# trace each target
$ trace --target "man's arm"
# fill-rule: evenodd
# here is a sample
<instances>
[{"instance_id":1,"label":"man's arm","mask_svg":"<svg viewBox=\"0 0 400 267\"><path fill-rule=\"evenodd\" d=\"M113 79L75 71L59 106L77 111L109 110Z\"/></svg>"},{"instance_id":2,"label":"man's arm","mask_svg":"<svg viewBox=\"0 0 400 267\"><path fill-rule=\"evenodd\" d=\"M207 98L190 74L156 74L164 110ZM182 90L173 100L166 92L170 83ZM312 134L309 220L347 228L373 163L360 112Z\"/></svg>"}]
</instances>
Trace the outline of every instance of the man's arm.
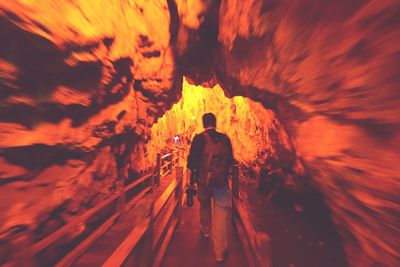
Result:
<instances>
[{"instance_id":1,"label":"man's arm","mask_svg":"<svg viewBox=\"0 0 400 267\"><path fill-rule=\"evenodd\" d=\"M201 144L200 135L196 135L193 139L189 152L188 158L187 161L187 168L191 170L192 171L197 169L198 167L199 162L199 158L201 154Z\"/></svg>"},{"instance_id":2,"label":"man's arm","mask_svg":"<svg viewBox=\"0 0 400 267\"><path fill-rule=\"evenodd\" d=\"M193 185L196 181L197 170L198 168L201 152L202 147L201 140L199 135L196 135L193 139L193 141L191 145L187 161L187 167L190 171L190 184Z\"/></svg>"},{"instance_id":3,"label":"man's arm","mask_svg":"<svg viewBox=\"0 0 400 267\"><path fill-rule=\"evenodd\" d=\"M226 136L226 140L228 148L228 168L229 176L232 177L234 172L234 164L236 163L234 159L232 145L230 140L228 136Z\"/></svg>"},{"instance_id":4,"label":"man's arm","mask_svg":"<svg viewBox=\"0 0 400 267\"><path fill-rule=\"evenodd\" d=\"M233 150L231 142L229 138L230 137L227 137L228 153L229 157L228 160L228 164L229 166L233 166L235 163L234 157L233 154Z\"/></svg>"}]
</instances>

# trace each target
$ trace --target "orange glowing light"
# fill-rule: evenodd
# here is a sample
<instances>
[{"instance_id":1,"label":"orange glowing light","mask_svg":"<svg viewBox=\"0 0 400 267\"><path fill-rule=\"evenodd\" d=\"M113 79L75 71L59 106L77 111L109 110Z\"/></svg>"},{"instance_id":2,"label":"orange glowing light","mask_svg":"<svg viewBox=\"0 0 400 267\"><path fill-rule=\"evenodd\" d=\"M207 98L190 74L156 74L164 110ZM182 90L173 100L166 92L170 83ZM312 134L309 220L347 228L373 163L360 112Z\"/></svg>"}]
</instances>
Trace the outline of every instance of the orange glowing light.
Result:
<instances>
[{"instance_id":1,"label":"orange glowing light","mask_svg":"<svg viewBox=\"0 0 400 267\"><path fill-rule=\"evenodd\" d=\"M221 87L217 85L212 88L207 88L200 86L191 85L184 78L182 96L181 100L177 103L154 124L151 130L151 134L152 138L147 146L150 159L155 157L155 153L164 147L168 146L170 141L177 134L182 135L186 141L185 145L188 150L189 145L188 140L192 140L193 136L203 131L202 120L202 115L207 112L211 112L215 114L217 118L217 130L226 134L230 137L233 147L235 157L239 162L250 163L256 159L259 152L267 149L274 153L271 141L270 132L271 128L276 129L282 129L275 118L275 114L271 111L266 109L259 103L244 97L237 96L233 98L227 98L224 93ZM278 138L290 151L290 146L288 142L288 138L284 131L280 131Z\"/></svg>"}]
</instances>

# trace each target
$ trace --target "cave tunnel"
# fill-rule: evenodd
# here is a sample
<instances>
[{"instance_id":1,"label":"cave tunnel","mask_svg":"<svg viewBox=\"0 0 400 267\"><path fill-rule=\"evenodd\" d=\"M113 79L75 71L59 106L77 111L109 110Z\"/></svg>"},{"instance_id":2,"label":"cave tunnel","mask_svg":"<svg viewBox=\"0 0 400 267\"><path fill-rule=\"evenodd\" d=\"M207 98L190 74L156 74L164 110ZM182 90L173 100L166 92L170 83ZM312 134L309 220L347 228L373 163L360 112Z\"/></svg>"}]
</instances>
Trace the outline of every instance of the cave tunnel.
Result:
<instances>
[{"instance_id":1,"label":"cave tunnel","mask_svg":"<svg viewBox=\"0 0 400 267\"><path fill-rule=\"evenodd\" d=\"M0 266L194 266L353 267L400 266L400 163L400 2L393 0L383 1L205 0L82 0L66 1L46 0L0 1ZM235 162L229 177L230 203L227 207L228 251L221 263L215 260L215 230L208 238L200 234L199 201L195 196L193 208L188 206L190 172L187 168L187 158L195 136L203 133L202 116L209 111L216 115L216 130L227 135L231 141Z\"/></svg>"}]
</instances>

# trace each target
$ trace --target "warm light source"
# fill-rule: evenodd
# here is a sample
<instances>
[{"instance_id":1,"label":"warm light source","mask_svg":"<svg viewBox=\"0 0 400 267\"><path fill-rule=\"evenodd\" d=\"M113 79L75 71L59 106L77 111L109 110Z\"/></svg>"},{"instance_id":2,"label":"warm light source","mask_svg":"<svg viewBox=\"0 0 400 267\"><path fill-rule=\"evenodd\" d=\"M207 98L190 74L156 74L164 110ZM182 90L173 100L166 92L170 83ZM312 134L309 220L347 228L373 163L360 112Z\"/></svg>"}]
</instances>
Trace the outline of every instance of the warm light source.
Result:
<instances>
[{"instance_id":1,"label":"warm light source","mask_svg":"<svg viewBox=\"0 0 400 267\"><path fill-rule=\"evenodd\" d=\"M183 85L182 98L167 112L153 126L151 130L151 139L147 147L150 157L155 159L155 153L164 147L171 145L168 140L173 140L175 135L179 135L183 136L182 144L185 144L187 151L194 135L203 131L202 120L202 115L207 112L211 112L215 114L217 118L217 130L227 134L230 138L233 146L235 157L238 161L245 163L249 163L253 162L261 151L268 150L275 154L272 142L278 142L284 145L290 151L290 146L287 140L287 136L278 121L277 121L273 112L265 108L259 103L244 97L238 96L231 98L226 97L221 87L217 85L212 88L207 88L189 84L185 79ZM278 132L277 140L271 141L270 135L271 131Z\"/></svg>"}]
</instances>

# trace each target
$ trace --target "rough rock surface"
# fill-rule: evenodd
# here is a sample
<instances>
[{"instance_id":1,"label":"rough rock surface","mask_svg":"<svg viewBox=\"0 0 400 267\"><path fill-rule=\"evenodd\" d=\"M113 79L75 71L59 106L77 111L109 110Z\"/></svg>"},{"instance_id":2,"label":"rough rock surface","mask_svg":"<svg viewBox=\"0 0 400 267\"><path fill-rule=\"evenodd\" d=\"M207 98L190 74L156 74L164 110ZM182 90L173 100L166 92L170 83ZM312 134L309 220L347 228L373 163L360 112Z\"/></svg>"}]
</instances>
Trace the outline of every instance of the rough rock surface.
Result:
<instances>
[{"instance_id":1,"label":"rough rock surface","mask_svg":"<svg viewBox=\"0 0 400 267\"><path fill-rule=\"evenodd\" d=\"M115 1L111 0L95 1L48 1L1 1L0 6L0 67L0 161L1 165L0 178L1 189L0 200L0 233L6 237L9 229L18 225L25 225L35 233L34 239L42 237L108 196L114 191L122 169L130 168L134 174L150 166L129 164L131 157L146 157L140 147L150 132L149 127L155 119L173 104L180 94L181 78L176 73L170 10L167 1Z\"/></svg>"},{"instance_id":2,"label":"rough rock surface","mask_svg":"<svg viewBox=\"0 0 400 267\"><path fill-rule=\"evenodd\" d=\"M81 0L65 1L47 0L39 1L0 1L0 203L0 237L6 237L12 227L25 225L36 233L35 238L40 238L110 194L127 169L137 172L147 167L145 143L150 139L150 127L180 96L183 73L191 83L213 86L218 82L228 96L245 96L259 102L279 120L306 174L324 195L344 243L348 261L351 266L397 266L399 257L399 221L400 103L399 87L400 51L400 6L397 0L379 1L357 0L353 1L227 0L216 1L196 0Z\"/></svg>"},{"instance_id":3,"label":"rough rock surface","mask_svg":"<svg viewBox=\"0 0 400 267\"><path fill-rule=\"evenodd\" d=\"M189 84L186 80L183 81L182 98L153 125L151 129L151 139L146 147L151 158L155 158L155 153L161 148L171 146L175 135L181 136L180 144L184 146L187 153L190 146L190 142L195 135L204 131L202 124L202 115L207 112L211 112L215 114L217 118L217 130L226 134L230 137L233 149L235 159L241 163L249 166L254 165L261 154L268 154L275 158L280 166L286 165L290 168L295 166L295 156L292 145L283 127L272 110L266 109L258 102L240 96L231 98L226 97L221 87L217 85L212 88L206 88Z\"/></svg>"},{"instance_id":4,"label":"rough rock surface","mask_svg":"<svg viewBox=\"0 0 400 267\"><path fill-rule=\"evenodd\" d=\"M397 215L399 211L400 135L400 82L398 72L400 68L400 4L396 1L257 1L223 0L220 6L218 44L215 52L215 72L217 79L226 92L232 95L243 95L262 102L266 107L274 110L289 134L298 155L321 192L325 195L326 201L333 213L333 218L343 239L348 260L351 266L395 266L399 264L399 219Z\"/></svg>"}]
</instances>

